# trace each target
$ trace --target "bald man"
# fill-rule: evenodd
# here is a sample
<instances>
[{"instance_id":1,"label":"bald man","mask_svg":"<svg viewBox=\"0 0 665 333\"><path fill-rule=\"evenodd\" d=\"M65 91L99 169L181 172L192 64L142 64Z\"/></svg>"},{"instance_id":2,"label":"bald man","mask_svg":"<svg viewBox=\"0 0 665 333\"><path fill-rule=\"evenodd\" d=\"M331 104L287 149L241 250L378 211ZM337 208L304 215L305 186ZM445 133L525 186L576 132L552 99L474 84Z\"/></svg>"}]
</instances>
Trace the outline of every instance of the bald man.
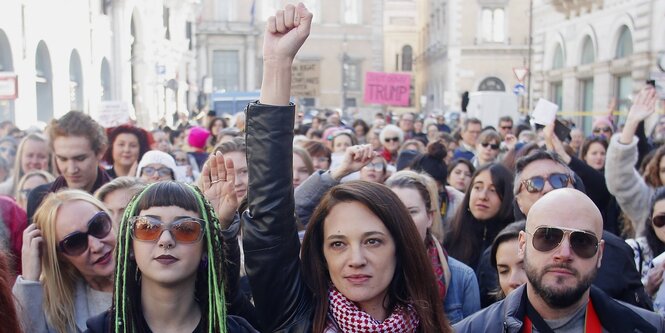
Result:
<instances>
[{"instance_id":1,"label":"bald man","mask_svg":"<svg viewBox=\"0 0 665 333\"><path fill-rule=\"evenodd\" d=\"M665 320L657 314L613 299L599 289L591 285L600 266L604 248L602 216L596 205L583 193L570 187L550 191L531 206L527 217L526 230L520 233L518 255L523 261L528 280L526 284L512 292L503 300L498 302L455 325L456 332L600 332L665 332Z\"/></svg>"}]
</instances>

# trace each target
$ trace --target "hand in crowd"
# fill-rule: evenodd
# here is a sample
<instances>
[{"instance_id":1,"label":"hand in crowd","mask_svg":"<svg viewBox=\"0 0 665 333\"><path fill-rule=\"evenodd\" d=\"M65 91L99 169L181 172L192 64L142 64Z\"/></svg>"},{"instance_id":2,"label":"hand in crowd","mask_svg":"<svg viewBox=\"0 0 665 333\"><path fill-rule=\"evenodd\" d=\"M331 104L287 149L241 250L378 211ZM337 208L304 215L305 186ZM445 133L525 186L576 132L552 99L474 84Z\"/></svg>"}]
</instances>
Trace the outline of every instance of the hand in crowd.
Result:
<instances>
[{"instance_id":1,"label":"hand in crowd","mask_svg":"<svg viewBox=\"0 0 665 333\"><path fill-rule=\"evenodd\" d=\"M648 85L640 91L636 97L628 113L625 125L620 138L620 142L626 144L631 143L636 130L640 122L643 121L655 112L655 105L658 98L655 90L652 86Z\"/></svg>"},{"instance_id":2,"label":"hand in crowd","mask_svg":"<svg viewBox=\"0 0 665 333\"><path fill-rule=\"evenodd\" d=\"M297 6L287 5L284 10L278 10L275 15L268 18L266 25L263 47L264 69L260 98L260 103L272 105L288 105L291 85L291 66L296 54L309 35L313 16L301 2Z\"/></svg>"},{"instance_id":3,"label":"hand in crowd","mask_svg":"<svg viewBox=\"0 0 665 333\"><path fill-rule=\"evenodd\" d=\"M568 154L565 149L563 144L558 137L554 133L555 122L554 121L543 128L543 133L546 145L548 150L555 152L559 155L566 164L569 164L572 159Z\"/></svg>"},{"instance_id":4,"label":"hand in crowd","mask_svg":"<svg viewBox=\"0 0 665 333\"><path fill-rule=\"evenodd\" d=\"M663 272L665 268L665 263L660 265L656 266L649 270L647 277L647 281L645 285L645 289L647 293L651 296L655 295L659 289L663 281Z\"/></svg>"},{"instance_id":5,"label":"hand in crowd","mask_svg":"<svg viewBox=\"0 0 665 333\"><path fill-rule=\"evenodd\" d=\"M31 224L23 231L23 243L21 252L22 256L22 275L25 280L34 281L38 281L41 274L41 250L43 242L42 232L37 226L36 224Z\"/></svg>"},{"instance_id":6,"label":"hand in crowd","mask_svg":"<svg viewBox=\"0 0 665 333\"><path fill-rule=\"evenodd\" d=\"M369 143L364 145L357 145L346 148L342 162L337 168L331 171L332 179L339 180L352 173L360 170L369 163L376 157L377 153L373 151L372 147Z\"/></svg>"},{"instance_id":7,"label":"hand in crowd","mask_svg":"<svg viewBox=\"0 0 665 333\"><path fill-rule=\"evenodd\" d=\"M128 175L134 177L136 175L138 167L138 160L136 160L131 166L129 170Z\"/></svg>"},{"instance_id":8,"label":"hand in crowd","mask_svg":"<svg viewBox=\"0 0 665 333\"><path fill-rule=\"evenodd\" d=\"M222 229L226 229L233 221L234 216L239 204L235 192L235 174L233 162L230 158L225 160L221 152L217 152L208 159L203 167L200 178L202 183L201 188L205 196L210 202L218 216Z\"/></svg>"},{"instance_id":9,"label":"hand in crowd","mask_svg":"<svg viewBox=\"0 0 665 333\"><path fill-rule=\"evenodd\" d=\"M510 133L509 133L505 136L504 140L509 151L514 149L517 142L517 138L514 134Z\"/></svg>"}]
</instances>

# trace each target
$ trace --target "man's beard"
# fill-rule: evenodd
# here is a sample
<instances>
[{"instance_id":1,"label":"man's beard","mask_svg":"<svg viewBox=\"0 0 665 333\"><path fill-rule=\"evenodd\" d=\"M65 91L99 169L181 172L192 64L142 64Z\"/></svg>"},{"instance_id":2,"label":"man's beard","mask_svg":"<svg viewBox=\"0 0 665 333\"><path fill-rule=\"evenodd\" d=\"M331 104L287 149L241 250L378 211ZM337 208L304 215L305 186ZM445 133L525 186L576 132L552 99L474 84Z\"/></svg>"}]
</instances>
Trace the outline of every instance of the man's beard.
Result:
<instances>
[{"instance_id":1,"label":"man's beard","mask_svg":"<svg viewBox=\"0 0 665 333\"><path fill-rule=\"evenodd\" d=\"M536 267L531 266L525 255L524 267L527 277L537 295L541 297L550 307L557 309L567 308L580 300L584 293L588 290L596 276L597 269L594 269L588 276L582 276L580 281L576 285L571 288L561 289L549 286L546 286L542 283L543 277L549 269L556 268L564 268L572 272L575 276L579 277L579 272L567 264L554 264L545 266L540 272ZM563 278L559 277L557 283Z\"/></svg>"}]
</instances>

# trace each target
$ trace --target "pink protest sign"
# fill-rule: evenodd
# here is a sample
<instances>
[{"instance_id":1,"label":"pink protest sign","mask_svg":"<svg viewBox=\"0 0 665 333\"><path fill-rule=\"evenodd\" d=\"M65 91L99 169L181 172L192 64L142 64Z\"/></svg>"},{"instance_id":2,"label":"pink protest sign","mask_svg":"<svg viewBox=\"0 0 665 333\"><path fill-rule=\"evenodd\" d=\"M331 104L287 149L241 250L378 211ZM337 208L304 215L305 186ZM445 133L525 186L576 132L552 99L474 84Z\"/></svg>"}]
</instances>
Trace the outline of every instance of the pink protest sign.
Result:
<instances>
[{"instance_id":1,"label":"pink protest sign","mask_svg":"<svg viewBox=\"0 0 665 333\"><path fill-rule=\"evenodd\" d=\"M367 72L365 77L364 100L365 104L378 104L398 106L409 106L411 75L409 74L374 72Z\"/></svg>"}]
</instances>

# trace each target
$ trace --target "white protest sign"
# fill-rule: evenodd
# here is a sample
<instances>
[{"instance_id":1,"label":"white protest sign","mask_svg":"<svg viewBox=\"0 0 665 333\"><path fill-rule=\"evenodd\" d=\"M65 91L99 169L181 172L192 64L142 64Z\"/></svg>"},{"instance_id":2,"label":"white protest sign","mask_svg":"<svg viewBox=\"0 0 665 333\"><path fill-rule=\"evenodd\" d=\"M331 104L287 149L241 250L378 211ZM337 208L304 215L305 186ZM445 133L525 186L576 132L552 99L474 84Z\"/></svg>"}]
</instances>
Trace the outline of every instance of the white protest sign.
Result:
<instances>
[{"instance_id":1,"label":"white protest sign","mask_svg":"<svg viewBox=\"0 0 665 333\"><path fill-rule=\"evenodd\" d=\"M533 119L534 123L544 125L548 125L555 121L556 115L557 110L558 112L558 105L551 102L542 98L540 98L532 114Z\"/></svg>"},{"instance_id":2,"label":"white protest sign","mask_svg":"<svg viewBox=\"0 0 665 333\"><path fill-rule=\"evenodd\" d=\"M99 117L96 121L105 128L115 127L130 122L129 105L126 101L102 101L100 107Z\"/></svg>"}]
</instances>

